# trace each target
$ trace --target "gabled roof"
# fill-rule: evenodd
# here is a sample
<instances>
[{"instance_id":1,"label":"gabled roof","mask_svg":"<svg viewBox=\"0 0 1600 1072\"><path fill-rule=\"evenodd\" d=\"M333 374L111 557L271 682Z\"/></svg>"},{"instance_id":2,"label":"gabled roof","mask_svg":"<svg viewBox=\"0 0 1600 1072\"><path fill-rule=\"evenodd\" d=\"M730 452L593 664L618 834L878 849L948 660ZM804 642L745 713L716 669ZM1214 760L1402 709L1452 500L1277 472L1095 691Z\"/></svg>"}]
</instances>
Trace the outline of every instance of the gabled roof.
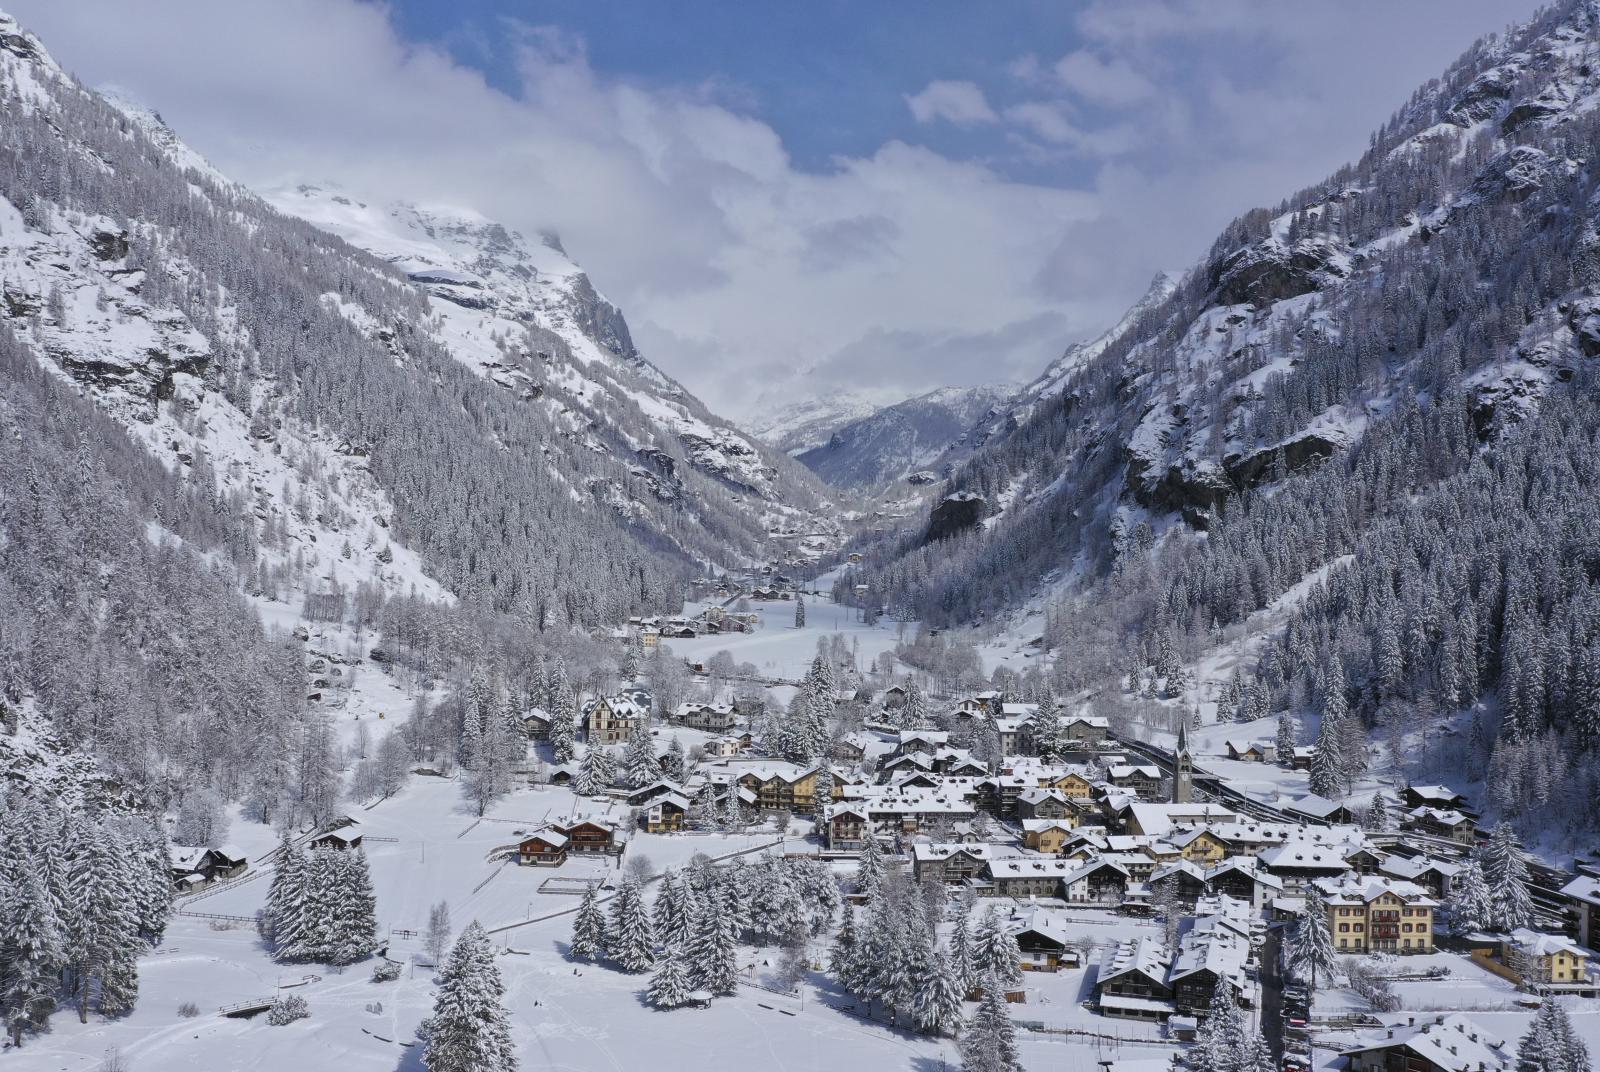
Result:
<instances>
[{"instance_id":1,"label":"gabled roof","mask_svg":"<svg viewBox=\"0 0 1600 1072\"><path fill-rule=\"evenodd\" d=\"M1512 931L1509 937L1513 945L1522 952L1539 957L1548 956L1563 952L1586 958L1592 956L1590 952L1564 936L1541 932L1526 928L1519 928Z\"/></svg>"},{"instance_id":2,"label":"gabled roof","mask_svg":"<svg viewBox=\"0 0 1600 1072\"><path fill-rule=\"evenodd\" d=\"M977 860L987 860L991 858L993 846L982 843L934 843L918 841L913 846L913 856L915 860L932 862L946 860L958 855L965 855Z\"/></svg>"},{"instance_id":3,"label":"gabled roof","mask_svg":"<svg viewBox=\"0 0 1600 1072\"><path fill-rule=\"evenodd\" d=\"M1131 939L1126 939L1109 948L1103 957L1096 985L1101 987L1108 981L1127 974L1139 974L1165 987L1170 964L1166 949L1156 938L1148 936Z\"/></svg>"},{"instance_id":4,"label":"gabled roof","mask_svg":"<svg viewBox=\"0 0 1600 1072\"><path fill-rule=\"evenodd\" d=\"M1478 1069L1501 1069L1509 1067L1509 1055L1504 1051L1505 1041L1489 1032L1464 1014L1422 1018L1408 1017L1411 1023L1400 1023L1388 1029L1384 1035L1364 1037L1361 1045L1342 1051L1340 1055L1349 1056L1376 1050L1404 1049L1446 1072L1474 1072Z\"/></svg>"},{"instance_id":5,"label":"gabled roof","mask_svg":"<svg viewBox=\"0 0 1600 1072\"><path fill-rule=\"evenodd\" d=\"M541 841L555 849L564 848L569 842L568 836L552 829L533 832L522 840L518 845L525 845L532 841Z\"/></svg>"},{"instance_id":6,"label":"gabled roof","mask_svg":"<svg viewBox=\"0 0 1600 1072\"><path fill-rule=\"evenodd\" d=\"M1430 872L1435 872L1446 878L1452 877L1461 871L1462 865L1453 862L1437 860L1427 857L1407 858L1392 856L1383 860L1379 865L1379 871L1383 874L1404 880L1411 881Z\"/></svg>"},{"instance_id":7,"label":"gabled roof","mask_svg":"<svg viewBox=\"0 0 1600 1072\"><path fill-rule=\"evenodd\" d=\"M1410 905L1426 907L1437 907L1439 902L1433 899L1425 888L1410 882L1373 877L1349 879L1345 881L1322 880L1317 883L1318 888L1323 891L1325 902L1330 905L1365 905L1387 894L1393 895Z\"/></svg>"},{"instance_id":8,"label":"gabled roof","mask_svg":"<svg viewBox=\"0 0 1600 1072\"><path fill-rule=\"evenodd\" d=\"M1600 906L1600 876L1586 875L1580 875L1562 887L1561 893L1568 897L1591 905Z\"/></svg>"}]
</instances>

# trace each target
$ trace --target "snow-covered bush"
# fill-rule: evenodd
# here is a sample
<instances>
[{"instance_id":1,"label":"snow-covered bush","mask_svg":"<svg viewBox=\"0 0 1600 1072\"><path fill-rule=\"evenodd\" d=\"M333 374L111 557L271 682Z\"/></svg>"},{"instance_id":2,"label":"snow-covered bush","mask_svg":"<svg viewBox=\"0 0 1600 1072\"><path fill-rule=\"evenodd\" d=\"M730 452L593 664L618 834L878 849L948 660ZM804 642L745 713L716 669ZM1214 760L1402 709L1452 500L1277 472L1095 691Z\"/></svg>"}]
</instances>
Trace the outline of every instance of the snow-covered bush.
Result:
<instances>
[{"instance_id":1,"label":"snow-covered bush","mask_svg":"<svg viewBox=\"0 0 1600 1072\"><path fill-rule=\"evenodd\" d=\"M279 998L270 1009L267 1016L268 1023L274 1026L281 1026L309 1016L309 1008L305 1000L297 995L290 995Z\"/></svg>"},{"instance_id":2,"label":"snow-covered bush","mask_svg":"<svg viewBox=\"0 0 1600 1072\"><path fill-rule=\"evenodd\" d=\"M381 960L373 967L372 982L387 982L396 980L401 976L402 965L399 961Z\"/></svg>"}]
</instances>

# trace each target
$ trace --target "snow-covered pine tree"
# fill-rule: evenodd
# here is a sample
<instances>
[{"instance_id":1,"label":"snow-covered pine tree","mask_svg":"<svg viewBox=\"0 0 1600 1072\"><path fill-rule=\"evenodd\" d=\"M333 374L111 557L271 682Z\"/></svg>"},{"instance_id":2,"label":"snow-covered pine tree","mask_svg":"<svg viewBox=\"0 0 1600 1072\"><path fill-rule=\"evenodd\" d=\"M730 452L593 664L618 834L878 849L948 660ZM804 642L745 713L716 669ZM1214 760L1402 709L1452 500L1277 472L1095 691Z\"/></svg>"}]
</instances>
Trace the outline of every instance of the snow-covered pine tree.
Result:
<instances>
[{"instance_id":1,"label":"snow-covered pine tree","mask_svg":"<svg viewBox=\"0 0 1600 1072\"><path fill-rule=\"evenodd\" d=\"M978 923L971 948L973 971L980 977L986 977L993 972L1005 987L1014 988L1022 984L1021 960L1020 951L1015 938L1008 929L1006 917L998 906L991 906Z\"/></svg>"},{"instance_id":2,"label":"snow-covered pine tree","mask_svg":"<svg viewBox=\"0 0 1600 1072\"><path fill-rule=\"evenodd\" d=\"M670 780L681 783L687 775L687 756L681 740L677 735L673 735L660 763L661 775Z\"/></svg>"},{"instance_id":3,"label":"snow-covered pine tree","mask_svg":"<svg viewBox=\"0 0 1600 1072\"><path fill-rule=\"evenodd\" d=\"M158 944L163 936L170 916L173 896L170 851L166 835L158 823L143 823L134 836L135 858L129 862L135 874L134 900L139 933L150 945Z\"/></svg>"},{"instance_id":4,"label":"snow-covered pine tree","mask_svg":"<svg viewBox=\"0 0 1600 1072\"><path fill-rule=\"evenodd\" d=\"M934 954L929 974L915 989L910 1012L920 1031L931 1034L954 1033L961 1021L965 991L948 951Z\"/></svg>"},{"instance_id":5,"label":"snow-covered pine tree","mask_svg":"<svg viewBox=\"0 0 1600 1072\"><path fill-rule=\"evenodd\" d=\"M335 895L330 905L328 963L336 965L350 964L371 955L376 947L378 935L375 895L366 854L358 848L344 851L334 850L331 858Z\"/></svg>"},{"instance_id":6,"label":"snow-covered pine tree","mask_svg":"<svg viewBox=\"0 0 1600 1072\"><path fill-rule=\"evenodd\" d=\"M648 909L639 881L631 875L625 877L612 905L609 932L608 954L627 972L636 973L647 970L654 961L655 936Z\"/></svg>"},{"instance_id":7,"label":"snow-covered pine tree","mask_svg":"<svg viewBox=\"0 0 1600 1072\"><path fill-rule=\"evenodd\" d=\"M1452 928L1459 935L1491 928L1495 912L1493 898L1478 861L1470 859L1463 862L1460 872L1454 878L1446 905Z\"/></svg>"},{"instance_id":8,"label":"snow-covered pine tree","mask_svg":"<svg viewBox=\"0 0 1600 1072\"><path fill-rule=\"evenodd\" d=\"M950 966L960 992L964 996L973 989L973 980L976 974L973 964L971 927L969 914L965 910L953 923L948 942L948 955Z\"/></svg>"},{"instance_id":9,"label":"snow-covered pine tree","mask_svg":"<svg viewBox=\"0 0 1600 1072\"><path fill-rule=\"evenodd\" d=\"M1494 827L1482 851L1481 866L1490 894L1491 916L1489 922L1493 930L1504 932L1529 925L1532 918L1533 904L1528 887L1529 873L1518 837L1510 824L1503 820Z\"/></svg>"},{"instance_id":10,"label":"snow-covered pine tree","mask_svg":"<svg viewBox=\"0 0 1600 1072\"><path fill-rule=\"evenodd\" d=\"M691 988L707 990L715 994L733 994L737 988L737 957L736 936L738 911L733 893L726 883L718 882L700 898L693 941L689 949Z\"/></svg>"},{"instance_id":11,"label":"snow-covered pine tree","mask_svg":"<svg viewBox=\"0 0 1600 1072\"><path fill-rule=\"evenodd\" d=\"M1380 790L1373 795L1366 818L1366 824L1368 829L1374 832L1388 832L1392 825L1387 799L1387 795L1384 791Z\"/></svg>"},{"instance_id":12,"label":"snow-covered pine tree","mask_svg":"<svg viewBox=\"0 0 1600 1072\"><path fill-rule=\"evenodd\" d=\"M828 809L832 806L835 783L834 772L825 758L819 767L812 793L813 813L820 822L825 822Z\"/></svg>"},{"instance_id":13,"label":"snow-covered pine tree","mask_svg":"<svg viewBox=\"0 0 1600 1072\"><path fill-rule=\"evenodd\" d=\"M23 855L0 864L5 870L0 882L0 1016L4 1017L13 1048L21 1045L24 1032L42 1027L55 1007L65 960L61 927L42 877L38 872L31 856Z\"/></svg>"},{"instance_id":14,"label":"snow-covered pine tree","mask_svg":"<svg viewBox=\"0 0 1600 1072\"><path fill-rule=\"evenodd\" d=\"M916 677L913 676L907 680L905 700L899 711L898 725L905 729L927 729L933 726L927 698Z\"/></svg>"},{"instance_id":15,"label":"snow-covered pine tree","mask_svg":"<svg viewBox=\"0 0 1600 1072\"><path fill-rule=\"evenodd\" d=\"M685 1004L691 991L690 976L682 947L676 943L668 943L663 950L646 991L646 996L651 1005L661 1009L671 1009Z\"/></svg>"},{"instance_id":16,"label":"snow-covered pine tree","mask_svg":"<svg viewBox=\"0 0 1600 1072\"><path fill-rule=\"evenodd\" d=\"M869 828L864 831L863 847L860 853L856 881L856 891L869 899L873 897L881 887L884 878L885 866L883 852L874 832Z\"/></svg>"},{"instance_id":17,"label":"snow-covered pine tree","mask_svg":"<svg viewBox=\"0 0 1600 1072\"><path fill-rule=\"evenodd\" d=\"M1556 1002L1547 1000L1540 1008L1529 1028L1519 1042L1517 1072L1593 1072L1586 1046L1576 1032L1565 1009Z\"/></svg>"},{"instance_id":18,"label":"snow-covered pine tree","mask_svg":"<svg viewBox=\"0 0 1600 1072\"><path fill-rule=\"evenodd\" d=\"M1346 789L1350 780L1353 763L1345 750L1349 737L1346 721L1351 717L1345 695L1345 683L1342 665L1335 654L1325 675L1320 725L1310 773L1310 787L1313 792L1331 799L1339 797Z\"/></svg>"},{"instance_id":19,"label":"snow-covered pine tree","mask_svg":"<svg viewBox=\"0 0 1600 1072\"><path fill-rule=\"evenodd\" d=\"M1298 742L1298 727L1295 718L1288 710L1279 713L1276 726L1275 748L1278 764L1285 767L1292 766L1294 748Z\"/></svg>"},{"instance_id":20,"label":"snow-covered pine tree","mask_svg":"<svg viewBox=\"0 0 1600 1072\"><path fill-rule=\"evenodd\" d=\"M664 873L653 904L652 923L657 940L666 945L687 943L692 936L694 923L694 893L692 888L676 870L669 869Z\"/></svg>"},{"instance_id":21,"label":"snow-covered pine tree","mask_svg":"<svg viewBox=\"0 0 1600 1072\"><path fill-rule=\"evenodd\" d=\"M857 940L854 909L846 907L841 925L830 946L828 968L847 990L853 990L851 976L857 951Z\"/></svg>"},{"instance_id":22,"label":"snow-covered pine tree","mask_svg":"<svg viewBox=\"0 0 1600 1072\"><path fill-rule=\"evenodd\" d=\"M515 1072L518 1064L511 1038L509 1018L502 1002L505 989L489 938L476 919L463 930L437 980L437 992L433 1012L425 1024L426 1042L422 1060L429 1072Z\"/></svg>"},{"instance_id":23,"label":"snow-covered pine tree","mask_svg":"<svg viewBox=\"0 0 1600 1072\"><path fill-rule=\"evenodd\" d=\"M967 1022L960 1041L960 1047L963 1059L962 1072L1023 1072L1016 1037L1015 1025L1011 1021L1004 996L1003 985L997 975L991 972L981 979L983 994L975 1011Z\"/></svg>"},{"instance_id":24,"label":"snow-covered pine tree","mask_svg":"<svg viewBox=\"0 0 1600 1072\"><path fill-rule=\"evenodd\" d=\"M85 827L71 864L74 909L65 942L75 979L75 995L81 1022L86 1022L90 1003L96 1000L101 1011L111 1015L131 1008L137 996L136 960L145 947L138 934L138 917L127 893L132 885L120 844L103 825Z\"/></svg>"},{"instance_id":25,"label":"snow-covered pine tree","mask_svg":"<svg viewBox=\"0 0 1600 1072\"><path fill-rule=\"evenodd\" d=\"M280 838L279 853L262 916L263 929L276 950L296 944L304 924L305 900L304 874L306 863L304 850L295 844L285 832Z\"/></svg>"},{"instance_id":26,"label":"snow-covered pine tree","mask_svg":"<svg viewBox=\"0 0 1600 1072\"><path fill-rule=\"evenodd\" d=\"M1337 969L1337 960L1330 928L1326 903L1321 893L1314 885L1306 890L1302 911L1294 929L1289 950L1289 962L1291 971L1295 977L1314 991L1321 982L1331 981Z\"/></svg>"},{"instance_id":27,"label":"snow-covered pine tree","mask_svg":"<svg viewBox=\"0 0 1600 1072\"><path fill-rule=\"evenodd\" d=\"M1036 712L1028 727L1028 734L1035 754L1048 760L1054 759L1060 750L1063 713L1057 699L1048 695L1039 704Z\"/></svg>"},{"instance_id":28,"label":"snow-covered pine tree","mask_svg":"<svg viewBox=\"0 0 1600 1072\"><path fill-rule=\"evenodd\" d=\"M660 768L646 720L641 718L635 722L624 751L622 767L624 783L630 788L637 789L660 779Z\"/></svg>"},{"instance_id":29,"label":"snow-covered pine tree","mask_svg":"<svg viewBox=\"0 0 1600 1072\"><path fill-rule=\"evenodd\" d=\"M806 608L803 597L797 593L795 601L794 628L799 629L804 629L806 624Z\"/></svg>"},{"instance_id":30,"label":"snow-covered pine tree","mask_svg":"<svg viewBox=\"0 0 1600 1072\"><path fill-rule=\"evenodd\" d=\"M606 918L598 903L595 884L591 882L586 888L575 916L569 952L571 956L581 959L594 960L605 953L607 946Z\"/></svg>"}]
</instances>

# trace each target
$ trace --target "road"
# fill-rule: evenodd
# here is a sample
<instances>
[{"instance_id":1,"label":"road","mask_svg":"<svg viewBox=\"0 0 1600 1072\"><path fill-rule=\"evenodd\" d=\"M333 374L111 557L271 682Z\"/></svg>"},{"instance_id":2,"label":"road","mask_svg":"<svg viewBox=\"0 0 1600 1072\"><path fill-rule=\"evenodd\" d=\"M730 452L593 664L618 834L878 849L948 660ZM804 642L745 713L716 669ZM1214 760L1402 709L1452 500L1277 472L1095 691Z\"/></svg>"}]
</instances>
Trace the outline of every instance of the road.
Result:
<instances>
[{"instance_id":1,"label":"road","mask_svg":"<svg viewBox=\"0 0 1600 1072\"><path fill-rule=\"evenodd\" d=\"M1283 989L1284 981L1281 968L1281 927L1269 927L1260 955L1260 1027L1271 1051L1276 1066L1281 1067L1283 1056Z\"/></svg>"}]
</instances>

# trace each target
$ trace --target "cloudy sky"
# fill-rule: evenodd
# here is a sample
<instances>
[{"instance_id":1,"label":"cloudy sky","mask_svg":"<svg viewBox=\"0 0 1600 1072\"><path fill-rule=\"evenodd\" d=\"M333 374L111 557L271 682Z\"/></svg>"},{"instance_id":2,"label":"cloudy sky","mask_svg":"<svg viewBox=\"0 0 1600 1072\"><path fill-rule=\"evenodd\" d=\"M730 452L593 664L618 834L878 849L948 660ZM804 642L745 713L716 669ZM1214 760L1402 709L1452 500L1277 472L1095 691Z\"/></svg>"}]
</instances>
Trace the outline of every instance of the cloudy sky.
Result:
<instances>
[{"instance_id":1,"label":"cloudy sky","mask_svg":"<svg viewBox=\"0 0 1600 1072\"><path fill-rule=\"evenodd\" d=\"M1363 150L1369 131L1475 39L1534 9L1536 0L1355 0L1326 5L1216 0L1014 0L1006 4L817 0L807 4L552 0L213 0L0 0L88 85L115 85L153 108L229 175L262 189L291 182L335 182L362 196L468 206L526 231L552 227L602 290L622 306L644 353L726 414L742 418L784 399L848 389L897 397L943 385L1027 379L1067 344L1112 323L1159 269L1185 269L1232 216L1314 182Z\"/></svg>"}]
</instances>

